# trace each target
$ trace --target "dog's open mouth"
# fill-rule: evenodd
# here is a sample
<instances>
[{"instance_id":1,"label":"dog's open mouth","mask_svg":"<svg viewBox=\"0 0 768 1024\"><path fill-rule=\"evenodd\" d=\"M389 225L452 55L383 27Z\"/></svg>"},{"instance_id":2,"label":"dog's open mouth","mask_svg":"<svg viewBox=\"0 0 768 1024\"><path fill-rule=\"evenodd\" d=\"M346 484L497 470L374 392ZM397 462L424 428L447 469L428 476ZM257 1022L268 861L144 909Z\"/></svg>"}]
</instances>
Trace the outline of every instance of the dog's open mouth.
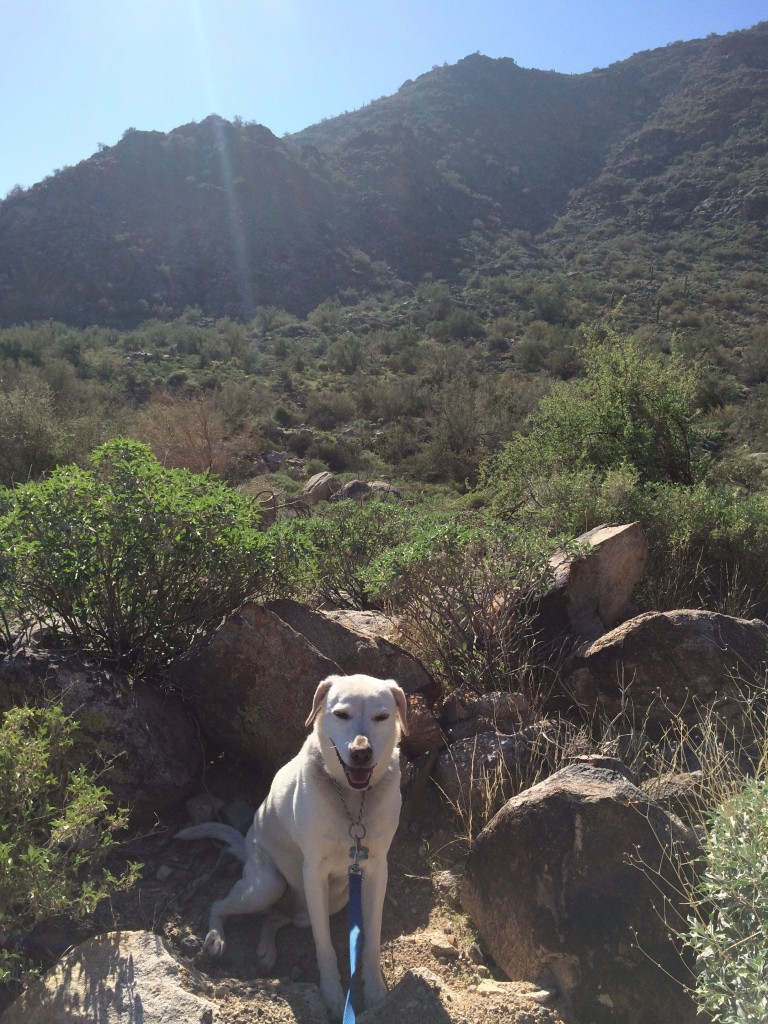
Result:
<instances>
[{"instance_id":1,"label":"dog's open mouth","mask_svg":"<svg viewBox=\"0 0 768 1024\"><path fill-rule=\"evenodd\" d=\"M359 789L364 789L369 786L373 770L377 766L374 764L369 766L357 767L348 765L342 757L334 743L334 749L338 759L343 769L348 783L352 788Z\"/></svg>"},{"instance_id":2,"label":"dog's open mouth","mask_svg":"<svg viewBox=\"0 0 768 1024\"><path fill-rule=\"evenodd\" d=\"M373 769L373 767L359 768L352 768L342 761L343 766L346 777L349 784L352 788L363 789L369 785Z\"/></svg>"}]
</instances>

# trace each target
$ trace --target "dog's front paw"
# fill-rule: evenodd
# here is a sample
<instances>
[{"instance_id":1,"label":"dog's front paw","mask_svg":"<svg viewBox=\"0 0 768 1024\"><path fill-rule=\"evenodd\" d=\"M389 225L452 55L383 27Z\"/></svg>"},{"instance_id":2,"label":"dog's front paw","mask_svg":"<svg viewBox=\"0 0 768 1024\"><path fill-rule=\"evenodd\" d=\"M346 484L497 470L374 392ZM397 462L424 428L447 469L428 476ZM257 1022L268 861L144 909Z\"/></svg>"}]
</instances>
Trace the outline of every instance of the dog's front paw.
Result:
<instances>
[{"instance_id":1,"label":"dog's front paw","mask_svg":"<svg viewBox=\"0 0 768 1024\"><path fill-rule=\"evenodd\" d=\"M380 971L378 971L377 975L369 977L364 976L364 998L366 1008L369 1008L384 999L388 992L386 984Z\"/></svg>"},{"instance_id":2,"label":"dog's front paw","mask_svg":"<svg viewBox=\"0 0 768 1024\"><path fill-rule=\"evenodd\" d=\"M203 945L204 952L215 957L221 956L224 950L224 940L218 931L214 929L208 932Z\"/></svg>"},{"instance_id":3,"label":"dog's front paw","mask_svg":"<svg viewBox=\"0 0 768 1024\"><path fill-rule=\"evenodd\" d=\"M343 1016L345 1001L345 995L341 986L340 982L337 978L335 981L331 981L321 980L321 991L325 1002L332 1020L341 1020Z\"/></svg>"}]
</instances>

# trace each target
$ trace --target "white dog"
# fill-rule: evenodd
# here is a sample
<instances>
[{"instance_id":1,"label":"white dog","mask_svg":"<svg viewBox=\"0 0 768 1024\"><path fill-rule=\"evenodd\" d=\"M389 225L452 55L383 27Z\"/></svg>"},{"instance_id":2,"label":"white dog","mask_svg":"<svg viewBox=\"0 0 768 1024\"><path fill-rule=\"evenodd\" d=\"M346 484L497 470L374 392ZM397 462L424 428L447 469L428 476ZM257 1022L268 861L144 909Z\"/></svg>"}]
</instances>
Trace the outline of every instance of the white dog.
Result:
<instances>
[{"instance_id":1,"label":"white dog","mask_svg":"<svg viewBox=\"0 0 768 1024\"><path fill-rule=\"evenodd\" d=\"M184 829L176 838L218 838L245 863L242 876L225 898L212 904L205 950L216 956L224 950L223 921L229 915L264 911L280 900L285 913L272 909L263 925L256 957L262 970L271 968L276 958L275 935L286 922L313 929L322 994L331 1012L340 1017L345 1003L336 956L331 940L329 917L347 905L350 856L355 837L361 837L363 882L362 887L363 936L362 975L366 1006L376 1003L387 993L380 967L380 935L387 876L387 854L398 823L401 801L398 744L400 731L407 732L405 693L394 681L356 675L329 677L318 686L306 725L315 724L299 753L276 773L270 790L245 838L231 826L211 823Z\"/></svg>"}]
</instances>

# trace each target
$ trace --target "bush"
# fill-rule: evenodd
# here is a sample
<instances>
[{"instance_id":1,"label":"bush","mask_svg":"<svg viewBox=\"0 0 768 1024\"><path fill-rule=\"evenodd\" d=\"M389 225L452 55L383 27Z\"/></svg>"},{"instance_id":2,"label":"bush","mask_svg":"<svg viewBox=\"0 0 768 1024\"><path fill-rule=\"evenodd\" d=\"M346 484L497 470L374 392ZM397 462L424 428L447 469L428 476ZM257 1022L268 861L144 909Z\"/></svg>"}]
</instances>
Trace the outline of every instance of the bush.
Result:
<instances>
[{"instance_id":1,"label":"bush","mask_svg":"<svg viewBox=\"0 0 768 1024\"><path fill-rule=\"evenodd\" d=\"M99 785L73 756L77 727L58 704L39 709L19 706L6 712L0 724L0 937L0 985L15 981L29 964L23 951L25 940L39 922L62 911L79 916L92 912L98 903L113 892L131 885L139 868L132 864L117 878L101 865L106 854L115 846L114 833L126 825L126 811L109 809L110 791Z\"/></svg>"},{"instance_id":2,"label":"bush","mask_svg":"<svg viewBox=\"0 0 768 1024\"><path fill-rule=\"evenodd\" d=\"M476 527L437 518L424 521L405 543L379 555L364 575L371 593L396 614L400 630L410 645L448 689L467 689L477 693L528 687L528 671L533 667L535 638L531 615L535 599L552 579L549 558L557 544L492 521Z\"/></svg>"},{"instance_id":3,"label":"bush","mask_svg":"<svg viewBox=\"0 0 768 1024\"><path fill-rule=\"evenodd\" d=\"M531 489L552 474L576 470L593 471L600 475L625 468L637 474L639 481L691 484L694 479L693 438L692 424L697 377L677 356L666 359L645 352L638 342L620 337L610 326L603 325L599 330L585 330L585 378L576 382L557 382L527 422L527 434L515 437L483 469L484 484L493 486L497 510L509 513L531 501Z\"/></svg>"},{"instance_id":4,"label":"bush","mask_svg":"<svg viewBox=\"0 0 768 1024\"><path fill-rule=\"evenodd\" d=\"M409 536L413 526L413 513L396 504L372 498L360 504L352 500L341 501L311 519L292 521L288 527L295 543L306 544L310 550L314 574L306 584L321 597L338 605L365 608L377 605L365 574L368 566L384 550L399 544Z\"/></svg>"},{"instance_id":5,"label":"bush","mask_svg":"<svg viewBox=\"0 0 768 1024\"><path fill-rule=\"evenodd\" d=\"M765 582L765 565L768 558L768 494L764 491L745 494L728 485L711 486L704 482L691 485L640 482L636 471L624 468L602 474L593 469L557 472L529 481L529 501L514 513L513 520L525 529L540 529L551 535L565 534L576 536L600 524L640 521L649 539L649 553L645 574L637 589L636 600L645 607L661 611L684 607L698 607L746 617L768 613L768 589Z\"/></svg>"},{"instance_id":6,"label":"bush","mask_svg":"<svg viewBox=\"0 0 768 1024\"><path fill-rule=\"evenodd\" d=\"M768 1019L768 876L768 790L764 780L751 780L742 792L720 808L714 816L706 847L706 865L698 893L699 914L691 918L688 942L696 954L699 971L695 992L700 1009L722 1024L761 1024Z\"/></svg>"},{"instance_id":7,"label":"bush","mask_svg":"<svg viewBox=\"0 0 768 1024\"><path fill-rule=\"evenodd\" d=\"M177 653L186 648L196 633L253 594L269 594L280 588L275 567L282 563L273 538L258 529L261 512L255 502L234 492L213 477L163 468L145 445L123 439L104 444L92 456L90 469L67 466L56 469L48 479L6 491L0 503L0 538L7 551L7 601L20 617L29 615L43 622L64 639L126 669L151 673L160 669Z\"/></svg>"}]
</instances>

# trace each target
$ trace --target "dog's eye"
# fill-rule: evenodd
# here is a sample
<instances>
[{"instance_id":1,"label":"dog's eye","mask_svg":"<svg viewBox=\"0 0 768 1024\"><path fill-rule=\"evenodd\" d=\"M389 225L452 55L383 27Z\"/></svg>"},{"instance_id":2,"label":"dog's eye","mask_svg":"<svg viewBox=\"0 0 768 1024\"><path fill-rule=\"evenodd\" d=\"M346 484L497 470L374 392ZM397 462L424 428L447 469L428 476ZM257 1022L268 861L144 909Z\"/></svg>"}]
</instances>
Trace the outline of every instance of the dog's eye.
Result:
<instances>
[{"instance_id":1,"label":"dog's eye","mask_svg":"<svg viewBox=\"0 0 768 1024\"><path fill-rule=\"evenodd\" d=\"M349 712L341 710L335 710L333 713L335 717L340 719L346 721L350 720L352 716Z\"/></svg>"},{"instance_id":2,"label":"dog's eye","mask_svg":"<svg viewBox=\"0 0 768 1024\"><path fill-rule=\"evenodd\" d=\"M374 722L382 722L387 720L391 716L387 713L384 712L374 715Z\"/></svg>"}]
</instances>

